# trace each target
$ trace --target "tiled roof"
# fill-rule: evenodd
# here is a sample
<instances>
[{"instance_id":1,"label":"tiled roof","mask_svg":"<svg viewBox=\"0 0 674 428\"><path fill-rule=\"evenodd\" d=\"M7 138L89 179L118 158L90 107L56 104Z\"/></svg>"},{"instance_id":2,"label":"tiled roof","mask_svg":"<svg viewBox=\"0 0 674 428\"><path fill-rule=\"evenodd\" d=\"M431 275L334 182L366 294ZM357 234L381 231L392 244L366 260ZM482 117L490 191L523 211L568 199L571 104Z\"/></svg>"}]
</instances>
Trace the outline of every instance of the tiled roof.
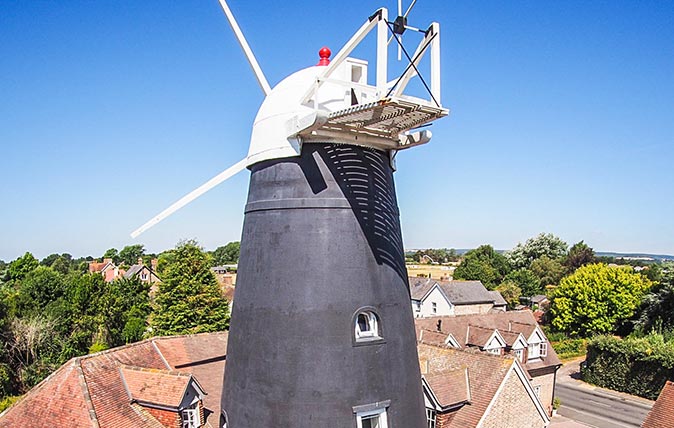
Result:
<instances>
[{"instance_id":1,"label":"tiled roof","mask_svg":"<svg viewBox=\"0 0 674 428\"><path fill-rule=\"evenodd\" d=\"M511 333L521 333L527 341L535 330L538 324L530 310L522 310L469 315L416 318L415 323L418 340L422 330L432 331L438 333L437 329L438 321L440 321L441 331L445 337L438 334L428 337L424 331L424 343L443 345L446 338L451 333L462 347L469 344L483 346L480 342L482 337L473 336L478 333L474 327L493 330L497 329L509 345L511 340L515 338ZM527 371L561 365L560 361L552 347L548 345L547 356L538 361L528 362L524 365Z\"/></svg>"},{"instance_id":2,"label":"tiled roof","mask_svg":"<svg viewBox=\"0 0 674 428\"><path fill-rule=\"evenodd\" d=\"M494 329L485 328L473 325L468 325L467 334L468 337L465 344L483 347L487 345L487 341L491 338L494 333Z\"/></svg>"},{"instance_id":3,"label":"tiled roof","mask_svg":"<svg viewBox=\"0 0 674 428\"><path fill-rule=\"evenodd\" d=\"M35 387L19 401L0 416L0 428L11 427L49 427L154 428L163 426L147 412L132 403L123 380L133 379L131 384L136 385L137 378L127 370L129 366L152 369L157 373L176 371L194 375L205 392L213 392L212 396L205 395L204 406L213 413L216 427L219 410L219 400L224 370L224 359L227 341L227 332L155 338L90 355L72 359ZM151 391L134 386L132 394L150 394Z\"/></svg>"},{"instance_id":4,"label":"tiled roof","mask_svg":"<svg viewBox=\"0 0 674 428\"><path fill-rule=\"evenodd\" d=\"M496 290L491 290L493 291L489 291L494 300L494 305L499 306L507 306L507 302L506 301L502 296L500 292Z\"/></svg>"},{"instance_id":5,"label":"tiled roof","mask_svg":"<svg viewBox=\"0 0 674 428\"><path fill-rule=\"evenodd\" d=\"M439 404L444 408L453 407L470 401L471 397L470 390L468 368L463 368L446 370L442 371L435 371L423 376L430 387Z\"/></svg>"},{"instance_id":6,"label":"tiled roof","mask_svg":"<svg viewBox=\"0 0 674 428\"><path fill-rule=\"evenodd\" d=\"M155 404L174 408L178 408L184 396L188 386L193 377L190 374L165 370L142 368L122 365L119 368L130 399L138 402Z\"/></svg>"},{"instance_id":7,"label":"tiled roof","mask_svg":"<svg viewBox=\"0 0 674 428\"><path fill-rule=\"evenodd\" d=\"M470 389L470 404L464 406L453 412L448 428L475 427L487 409L511 367L515 363L513 358L496 356L478 352L442 348L430 345L418 344L419 357L427 362L428 374L423 376L427 378L441 373L467 369ZM448 377L445 382L450 382L456 378ZM439 394L433 389L434 395ZM461 383L455 387L461 388Z\"/></svg>"},{"instance_id":8,"label":"tiled roof","mask_svg":"<svg viewBox=\"0 0 674 428\"><path fill-rule=\"evenodd\" d=\"M415 277L410 277L409 279L411 298L414 300L421 300L432 287L437 284L453 305L460 305L482 303L495 303L496 297L488 291L480 281L437 281L429 278Z\"/></svg>"},{"instance_id":9,"label":"tiled roof","mask_svg":"<svg viewBox=\"0 0 674 428\"><path fill-rule=\"evenodd\" d=\"M674 428L674 421L673 417L674 413L674 382L670 381L667 381L664 386L651 410L648 414L642 425L642 428Z\"/></svg>"}]
</instances>

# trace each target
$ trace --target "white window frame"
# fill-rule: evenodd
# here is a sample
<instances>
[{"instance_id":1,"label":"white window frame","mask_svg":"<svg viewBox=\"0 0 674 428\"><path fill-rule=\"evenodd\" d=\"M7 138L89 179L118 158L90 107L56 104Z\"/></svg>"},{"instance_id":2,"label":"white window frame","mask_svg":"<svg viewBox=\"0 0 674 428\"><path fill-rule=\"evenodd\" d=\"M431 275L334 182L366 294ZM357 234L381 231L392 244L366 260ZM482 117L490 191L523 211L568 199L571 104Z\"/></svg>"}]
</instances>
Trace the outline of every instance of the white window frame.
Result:
<instances>
[{"instance_id":1,"label":"white window frame","mask_svg":"<svg viewBox=\"0 0 674 428\"><path fill-rule=\"evenodd\" d=\"M437 422L437 412L433 409L426 408L427 428L436 428Z\"/></svg>"},{"instance_id":2,"label":"white window frame","mask_svg":"<svg viewBox=\"0 0 674 428\"><path fill-rule=\"evenodd\" d=\"M360 412L356 413L357 428L363 428L363 419L372 419L373 415L377 417L379 422L377 428L388 428L387 415L386 408L380 408L372 410Z\"/></svg>"},{"instance_id":3,"label":"white window frame","mask_svg":"<svg viewBox=\"0 0 674 428\"><path fill-rule=\"evenodd\" d=\"M490 349L485 349L485 351L491 354L496 355L501 355L501 348L488 348Z\"/></svg>"},{"instance_id":4,"label":"white window frame","mask_svg":"<svg viewBox=\"0 0 674 428\"><path fill-rule=\"evenodd\" d=\"M535 343L537 344L529 344L528 349L528 360L531 360L540 358L540 343Z\"/></svg>"},{"instance_id":5,"label":"white window frame","mask_svg":"<svg viewBox=\"0 0 674 428\"><path fill-rule=\"evenodd\" d=\"M432 313L436 314L437 312L437 303L435 302L431 302L432 308Z\"/></svg>"},{"instance_id":6,"label":"white window frame","mask_svg":"<svg viewBox=\"0 0 674 428\"><path fill-rule=\"evenodd\" d=\"M541 385L535 385L537 386L533 386L534 393L536 397L540 400L541 396Z\"/></svg>"},{"instance_id":7,"label":"white window frame","mask_svg":"<svg viewBox=\"0 0 674 428\"><path fill-rule=\"evenodd\" d=\"M521 362L523 362L523 349L517 349L513 351L515 355L520 361Z\"/></svg>"},{"instance_id":8,"label":"white window frame","mask_svg":"<svg viewBox=\"0 0 674 428\"><path fill-rule=\"evenodd\" d=\"M379 322L377 315L373 312L368 310L358 312L355 318L355 335L356 341L362 340L366 340L380 337ZM365 316L367 320L367 326L370 327L366 330L361 330L361 326L359 320L361 316Z\"/></svg>"},{"instance_id":9,"label":"white window frame","mask_svg":"<svg viewBox=\"0 0 674 428\"><path fill-rule=\"evenodd\" d=\"M541 342L539 346L539 354L541 358L547 357L547 353L548 347L547 342Z\"/></svg>"},{"instance_id":10,"label":"white window frame","mask_svg":"<svg viewBox=\"0 0 674 428\"><path fill-rule=\"evenodd\" d=\"M199 408L198 404L194 407L186 408L181 411L181 419L182 425L181 423L182 428L199 428L201 425L200 415Z\"/></svg>"}]
</instances>

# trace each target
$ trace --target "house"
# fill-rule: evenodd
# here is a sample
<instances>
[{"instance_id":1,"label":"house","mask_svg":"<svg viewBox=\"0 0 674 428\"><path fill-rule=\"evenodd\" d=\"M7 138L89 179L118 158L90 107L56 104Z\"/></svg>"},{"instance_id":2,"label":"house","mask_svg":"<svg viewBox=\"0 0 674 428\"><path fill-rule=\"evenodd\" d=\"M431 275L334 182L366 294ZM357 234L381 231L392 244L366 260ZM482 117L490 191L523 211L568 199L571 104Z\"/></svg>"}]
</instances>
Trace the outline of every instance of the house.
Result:
<instances>
[{"instance_id":1,"label":"house","mask_svg":"<svg viewBox=\"0 0 674 428\"><path fill-rule=\"evenodd\" d=\"M416 277L410 277L409 281L412 306L415 317L474 314L480 314L492 311L505 311L507 304L498 291L488 291L480 281L437 281L430 278Z\"/></svg>"},{"instance_id":2,"label":"house","mask_svg":"<svg viewBox=\"0 0 674 428\"><path fill-rule=\"evenodd\" d=\"M530 310L523 310L459 316L427 317L415 319L418 342L463 350L470 349L495 355L510 355L516 358L524 368L536 394L546 409L551 415L557 371L562 364Z\"/></svg>"},{"instance_id":3,"label":"house","mask_svg":"<svg viewBox=\"0 0 674 428\"><path fill-rule=\"evenodd\" d=\"M104 278L106 282L111 282L119 277L122 273L119 268L119 267L114 264L111 258L104 258L102 262L95 262L97 261L88 262L88 269L89 273L100 273Z\"/></svg>"},{"instance_id":4,"label":"house","mask_svg":"<svg viewBox=\"0 0 674 428\"><path fill-rule=\"evenodd\" d=\"M219 426L220 406L228 333L218 332L192 335L155 338L81 357L73 358L35 387L0 416L0 427L95 427L102 428L133 427L214 428ZM545 427L549 421L545 408L536 398L534 389L529 383L523 366L512 355L490 355L475 349L461 349L424 342L417 344L429 428L476 427ZM430 332L423 337L433 343L444 337L442 333Z\"/></svg>"},{"instance_id":5,"label":"house","mask_svg":"<svg viewBox=\"0 0 674 428\"><path fill-rule=\"evenodd\" d=\"M674 428L674 382L668 380L665 384L652 408L641 426L643 428Z\"/></svg>"},{"instance_id":6,"label":"house","mask_svg":"<svg viewBox=\"0 0 674 428\"><path fill-rule=\"evenodd\" d=\"M418 347L425 404L427 411L427 428L540 428L548 426L550 419L544 407L538 399L525 371L519 361L511 356L501 356L491 355L471 350L462 350L426 344L422 342Z\"/></svg>"},{"instance_id":7,"label":"house","mask_svg":"<svg viewBox=\"0 0 674 428\"><path fill-rule=\"evenodd\" d=\"M0 416L0 427L81 427L114 428L118 427L159 428L165 427L180 428L217 427L219 423L219 411L228 332L219 332L184 336L159 337L81 357L73 358L40 383Z\"/></svg>"},{"instance_id":8,"label":"house","mask_svg":"<svg viewBox=\"0 0 674 428\"><path fill-rule=\"evenodd\" d=\"M536 295L531 297L530 297L529 301L530 305L531 308L535 308L546 309L550 306L550 301L547 296L543 295Z\"/></svg>"},{"instance_id":9,"label":"house","mask_svg":"<svg viewBox=\"0 0 674 428\"><path fill-rule=\"evenodd\" d=\"M138 258L137 263L131 266L123 275L127 279L137 278L141 281L152 285L161 282L160 278L156 275L157 269L157 265L158 261L156 258L151 260L151 265L149 266L145 265L142 258Z\"/></svg>"}]
</instances>

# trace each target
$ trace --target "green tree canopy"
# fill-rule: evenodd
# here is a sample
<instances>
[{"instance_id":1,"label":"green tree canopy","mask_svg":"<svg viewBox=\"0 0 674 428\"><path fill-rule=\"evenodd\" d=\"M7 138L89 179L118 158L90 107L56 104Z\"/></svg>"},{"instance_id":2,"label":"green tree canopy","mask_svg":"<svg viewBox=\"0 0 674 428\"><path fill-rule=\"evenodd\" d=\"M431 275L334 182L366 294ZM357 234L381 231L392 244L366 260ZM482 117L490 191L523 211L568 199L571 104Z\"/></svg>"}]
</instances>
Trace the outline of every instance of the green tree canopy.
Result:
<instances>
[{"instance_id":1,"label":"green tree canopy","mask_svg":"<svg viewBox=\"0 0 674 428\"><path fill-rule=\"evenodd\" d=\"M156 306L151 318L151 324L154 335L168 335L206 332L222 330L228 328L229 316L228 302L221 293L215 277L210 269L211 263L210 257L193 241L180 242L165 260L165 264L162 269L162 282L159 287L155 300Z\"/></svg>"},{"instance_id":2,"label":"green tree canopy","mask_svg":"<svg viewBox=\"0 0 674 428\"><path fill-rule=\"evenodd\" d=\"M569 250L563 264L567 267L569 273L573 272L580 267L588 264L595 263L595 251L581 240L581 241L573 245Z\"/></svg>"},{"instance_id":3,"label":"green tree canopy","mask_svg":"<svg viewBox=\"0 0 674 428\"><path fill-rule=\"evenodd\" d=\"M494 290L499 291L502 296L506 301L511 309L518 305L520 303L519 299L522 293L521 290L515 282L511 280L506 279Z\"/></svg>"},{"instance_id":4,"label":"green tree canopy","mask_svg":"<svg viewBox=\"0 0 674 428\"><path fill-rule=\"evenodd\" d=\"M214 250L212 256L212 260L213 266L219 266L227 264L234 264L238 263L239 256L240 252L240 242L236 241L219 247Z\"/></svg>"},{"instance_id":5,"label":"green tree canopy","mask_svg":"<svg viewBox=\"0 0 674 428\"><path fill-rule=\"evenodd\" d=\"M674 333L674 263L664 263L661 269L661 274L660 283L654 286L649 293L645 295L637 314L637 318L635 322L635 327L645 333L653 331Z\"/></svg>"},{"instance_id":6,"label":"green tree canopy","mask_svg":"<svg viewBox=\"0 0 674 428\"><path fill-rule=\"evenodd\" d=\"M539 294L543 292L539 278L531 271L527 269L516 269L507 274L504 281L514 283L519 289L522 296L530 297Z\"/></svg>"},{"instance_id":7,"label":"green tree canopy","mask_svg":"<svg viewBox=\"0 0 674 428\"><path fill-rule=\"evenodd\" d=\"M8 270L10 278L13 279L21 279L25 278L28 274L39 266L39 262L30 252L26 252L23 256L18 258L10 263Z\"/></svg>"},{"instance_id":8,"label":"green tree canopy","mask_svg":"<svg viewBox=\"0 0 674 428\"><path fill-rule=\"evenodd\" d=\"M110 248L104 253L103 258L104 259L108 258L112 260L114 264L119 264L121 259L120 260L120 255L117 249L115 248ZM135 261L132 263L130 264L135 264Z\"/></svg>"},{"instance_id":9,"label":"green tree canopy","mask_svg":"<svg viewBox=\"0 0 674 428\"><path fill-rule=\"evenodd\" d=\"M142 258L145 253L144 245L140 244L134 244L136 245L125 246L119 253L119 258L120 262L128 266L133 265L137 263L139 258Z\"/></svg>"},{"instance_id":10,"label":"green tree canopy","mask_svg":"<svg viewBox=\"0 0 674 428\"><path fill-rule=\"evenodd\" d=\"M641 275L633 273L630 267L610 267L604 264L592 264L581 267L573 274L564 278L552 294L551 312L553 328L575 335L586 336L598 333L613 333L620 324L631 317L639 305L644 294L651 287L652 283Z\"/></svg>"},{"instance_id":11,"label":"green tree canopy","mask_svg":"<svg viewBox=\"0 0 674 428\"><path fill-rule=\"evenodd\" d=\"M566 270L559 259L553 259L545 255L531 262L530 269L538 279L542 290L547 286L557 286L566 273Z\"/></svg>"},{"instance_id":12,"label":"green tree canopy","mask_svg":"<svg viewBox=\"0 0 674 428\"><path fill-rule=\"evenodd\" d=\"M510 270L510 266L505 257L497 252L489 245L482 245L476 249L468 251L459 265L455 270L453 275L454 279L463 280L480 280L486 288L492 290L501 283Z\"/></svg>"},{"instance_id":13,"label":"green tree canopy","mask_svg":"<svg viewBox=\"0 0 674 428\"><path fill-rule=\"evenodd\" d=\"M568 245L559 238L552 234L541 233L537 236L529 239L523 244L519 243L509 252L505 255L514 268L530 268L532 262L537 259L546 256L552 259L557 259L566 255Z\"/></svg>"}]
</instances>

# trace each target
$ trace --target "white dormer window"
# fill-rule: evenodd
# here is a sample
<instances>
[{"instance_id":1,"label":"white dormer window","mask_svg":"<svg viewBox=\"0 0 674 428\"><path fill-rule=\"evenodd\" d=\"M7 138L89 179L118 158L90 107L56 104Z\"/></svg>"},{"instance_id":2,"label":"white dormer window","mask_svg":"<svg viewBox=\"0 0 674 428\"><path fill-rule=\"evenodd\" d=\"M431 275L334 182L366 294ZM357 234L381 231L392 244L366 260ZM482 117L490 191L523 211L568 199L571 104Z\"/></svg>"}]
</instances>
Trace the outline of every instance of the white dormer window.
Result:
<instances>
[{"instance_id":1,"label":"white dormer window","mask_svg":"<svg viewBox=\"0 0 674 428\"><path fill-rule=\"evenodd\" d=\"M367 310L358 312L355 321L355 337L356 341L362 341L372 339L380 338L380 329L378 316L372 311Z\"/></svg>"},{"instance_id":2,"label":"white dormer window","mask_svg":"<svg viewBox=\"0 0 674 428\"><path fill-rule=\"evenodd\" d=\"M501 355L501 348L493 348L489 349L486 349L487 352L494 355Z\"/></svg>"},{"instance_id":3,"label":"white dormer window","mask_svg":"<svg viewBox=\"0 0 674 428\"><path fill-rule=\"evenodd\" d=\"M530 360L540 358L540 344L529 344L528 349L528 359Z\"/></svg>"},{"instance_id":4,"label":"white dormer window","mask_svg":"<svg viewBox=\"0 0 674 428\"><path fill-rule=\"evenodd\" d=\"M515 357L516 356L519 360L521 362L523 362L523 349L516 349L518 350L514 350Z\"/></svg>"},{"instance_id":5,"label":"white dormer window","mask_svg":"<svg viewBox=\"0 0 674 428\"><path fill-rule=\"evenodd\" d=\"M540 357L544 358L545 357L547 356L547 344L546 342L542 342L541 344L540 342L539 353Z\"/></svg>"},{"instance_id":6,"label":"white dormer window","mask_svg":"<svg viewBox=\"0 0 674 428\"><path fill-rule=\"evenodd\" d=\"M182 428L198 428L201 426L199 410L198 403L189 408L185 409L181 412L182 424Z\"/></svg>"}]
</instances>

